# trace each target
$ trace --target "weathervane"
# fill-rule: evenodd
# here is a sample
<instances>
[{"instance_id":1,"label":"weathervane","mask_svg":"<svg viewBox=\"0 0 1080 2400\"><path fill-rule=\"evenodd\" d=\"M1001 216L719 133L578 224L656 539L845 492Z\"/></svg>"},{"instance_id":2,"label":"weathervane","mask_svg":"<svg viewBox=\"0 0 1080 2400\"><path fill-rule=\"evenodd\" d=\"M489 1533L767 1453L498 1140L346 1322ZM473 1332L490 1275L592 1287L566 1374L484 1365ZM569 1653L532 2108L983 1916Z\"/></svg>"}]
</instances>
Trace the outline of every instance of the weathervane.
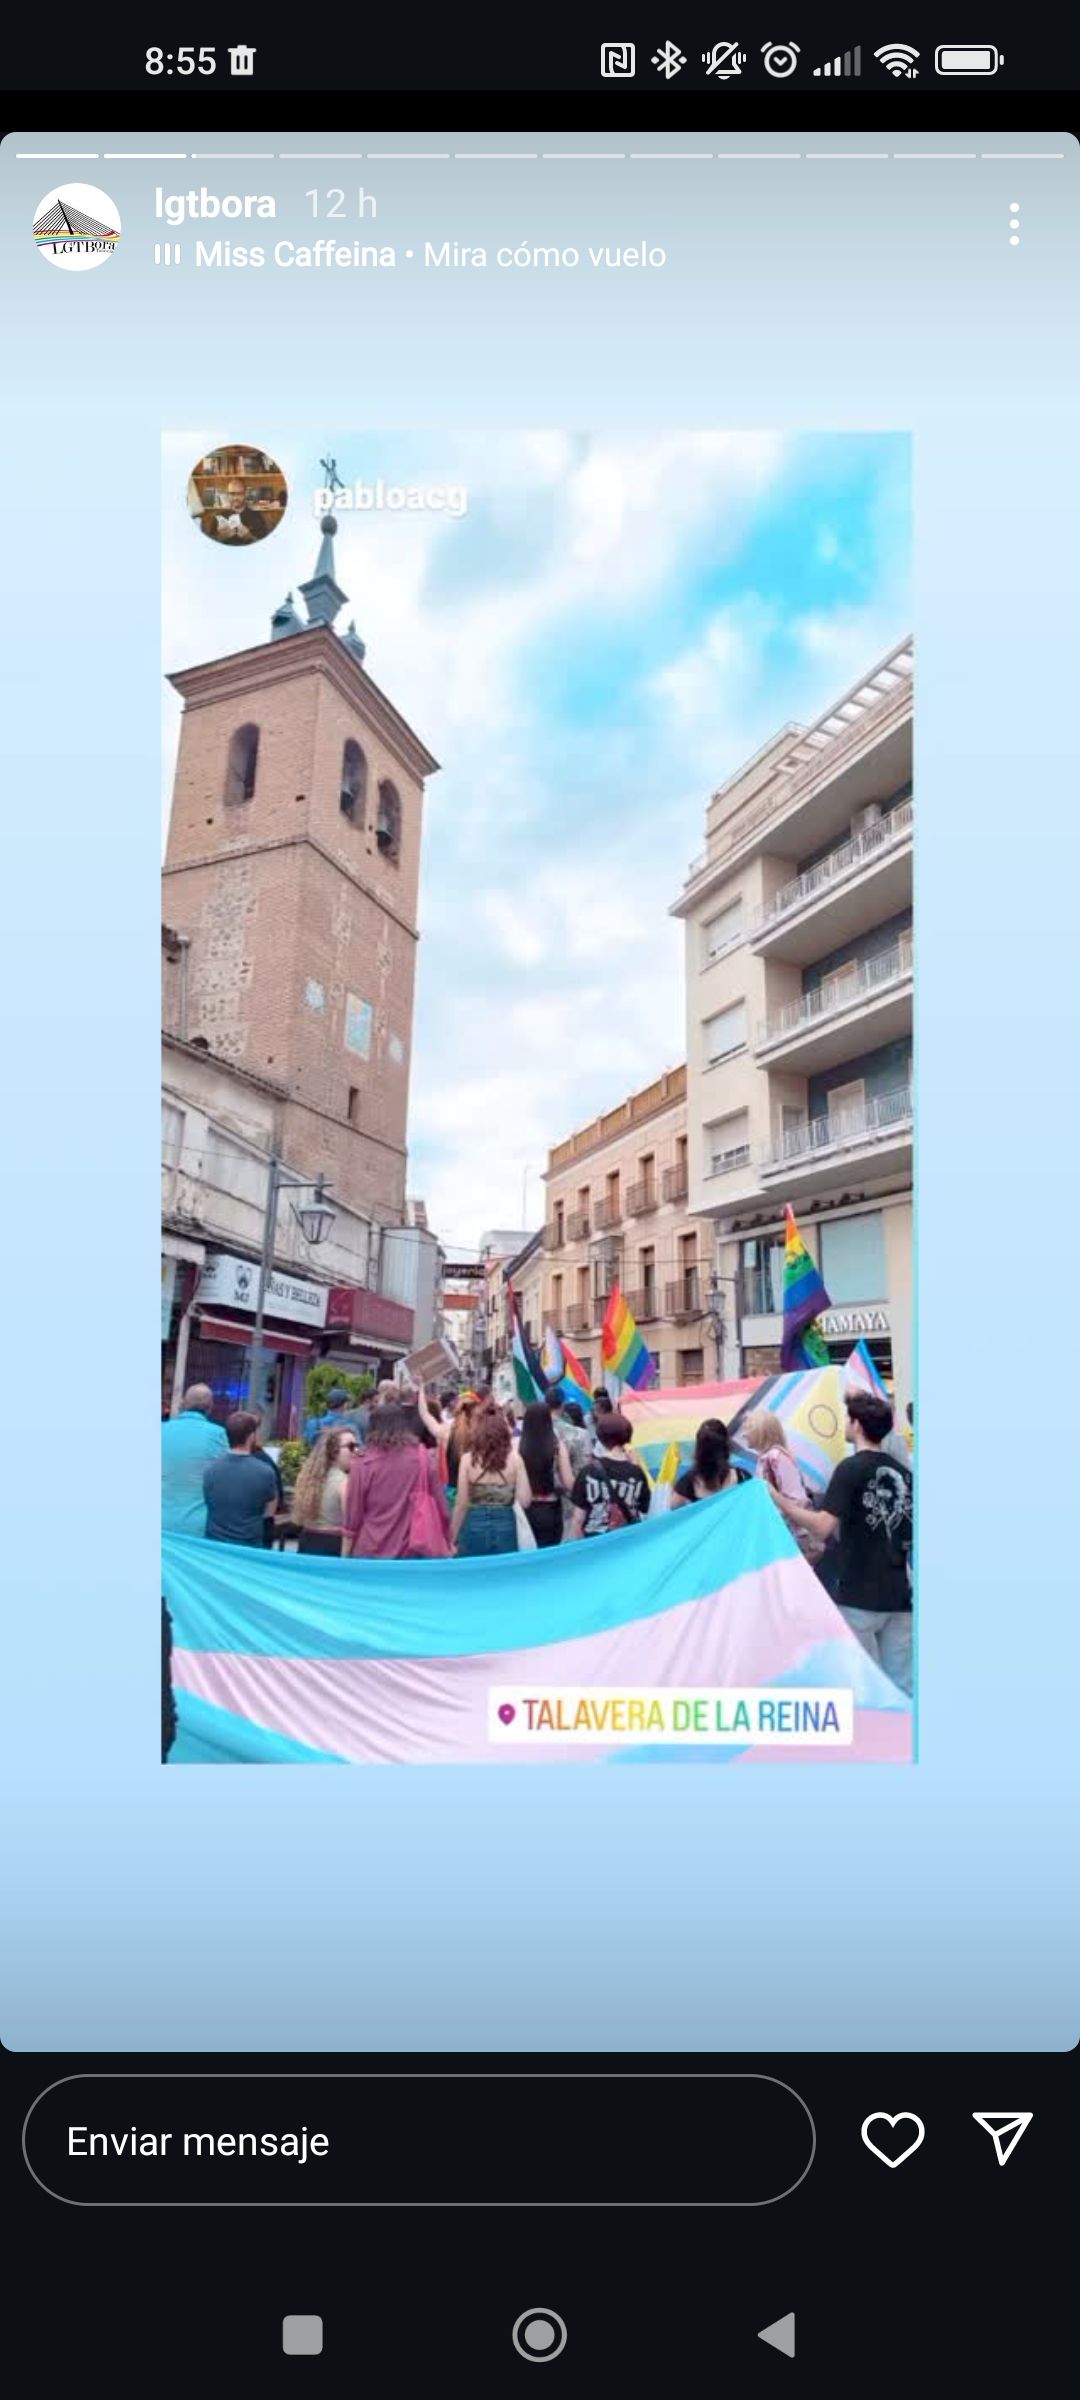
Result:
<instances>
[{"instance_id":1,"label":"weathervane","mask_svg":"<svg viewBox=\"0 0 1080 2400\"><path fill-rule=\"evenodd\" d=\"M344 491L346 487L339 477L337 471L336 460L331 457L323 457L319 462L325 477L325 486L332 494L338 490Z\"/></svg>"}]
</instances>

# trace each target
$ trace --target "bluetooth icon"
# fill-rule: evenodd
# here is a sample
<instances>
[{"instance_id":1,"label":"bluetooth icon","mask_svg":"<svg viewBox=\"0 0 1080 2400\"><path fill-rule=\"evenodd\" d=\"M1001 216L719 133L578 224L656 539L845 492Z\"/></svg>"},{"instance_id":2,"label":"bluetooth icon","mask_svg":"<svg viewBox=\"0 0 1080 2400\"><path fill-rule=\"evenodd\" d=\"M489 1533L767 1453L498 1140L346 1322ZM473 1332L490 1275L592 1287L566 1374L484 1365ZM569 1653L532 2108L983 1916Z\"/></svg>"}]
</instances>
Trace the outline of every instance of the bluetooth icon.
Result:
<instances>
[{"instance_id":1,"label":"bluetooth icon","mask_svg":"<svg viewBox=\"0 0 1080 2400\"><path fill-rule=\"evenodd\" d=\"M685 56L674 42L666 41L653 56L652 65L669 80L687 64Z\"/></svg>"}]
</instances>

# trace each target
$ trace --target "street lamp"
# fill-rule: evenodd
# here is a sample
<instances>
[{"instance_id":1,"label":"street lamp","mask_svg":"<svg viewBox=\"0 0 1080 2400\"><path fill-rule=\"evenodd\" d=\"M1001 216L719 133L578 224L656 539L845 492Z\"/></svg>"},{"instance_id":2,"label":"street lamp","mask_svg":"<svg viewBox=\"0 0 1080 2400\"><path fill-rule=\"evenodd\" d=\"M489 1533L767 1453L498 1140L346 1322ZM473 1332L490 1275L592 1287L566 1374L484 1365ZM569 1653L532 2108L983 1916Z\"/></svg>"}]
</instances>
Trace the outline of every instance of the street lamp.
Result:
<instances>
[{"instance_id":1,"label":"street lamp","mask_svg":"<svg viewBox=\"0 0 1080 2400\"><path fill-rule=\"evenodd\" d=\"M315 1187L315 1200L292 1210L309 1246L317 1246L327 1239L335 1221L335 1211L323 1199L324 1188L321 1182Z\"/></svg>"},{"instance_id":2,"label":"street lamp","mask_svg":"<svg viewBox=\"0 0 1080 2400\"><path fill-rule=\"evenodd\" d=\"M293 1213L307 1241L315 1247L326 1239L335 1221L335 1210L328 1204L326 1179L320 1176L312 1183L291 1175L275 1152L270 1157L254 1324L251 1338L248 1384L249 1404L257 1415L261 1415L260 1395L264 1370L263 1332L266 1295L272 1272L279 1198L282 1190L312 1193L312 1201L303 1207L293 1206Z\"/></svg>"}]
</instances>

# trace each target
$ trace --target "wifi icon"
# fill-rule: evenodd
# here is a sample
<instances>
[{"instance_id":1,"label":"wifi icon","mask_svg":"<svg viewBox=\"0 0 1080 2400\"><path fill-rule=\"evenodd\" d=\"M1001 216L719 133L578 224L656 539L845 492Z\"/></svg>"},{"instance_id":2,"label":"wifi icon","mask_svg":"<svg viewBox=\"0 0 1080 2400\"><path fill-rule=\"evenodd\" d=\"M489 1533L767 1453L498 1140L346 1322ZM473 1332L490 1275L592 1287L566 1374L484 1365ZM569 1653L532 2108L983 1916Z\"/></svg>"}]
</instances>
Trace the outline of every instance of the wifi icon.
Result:
<instances>
[{"instance_id":1,"label":"wifi icon","mask_svg":"<svg viewBox=\"0 0 1080 2400\"><path fill-rule=\"evenodd\" d=\"M920 54L914 46L902 43L885 43L874 52L875 57L894 78L914 79L918 72L916 62Z\"/></svg>"}]
</instances>

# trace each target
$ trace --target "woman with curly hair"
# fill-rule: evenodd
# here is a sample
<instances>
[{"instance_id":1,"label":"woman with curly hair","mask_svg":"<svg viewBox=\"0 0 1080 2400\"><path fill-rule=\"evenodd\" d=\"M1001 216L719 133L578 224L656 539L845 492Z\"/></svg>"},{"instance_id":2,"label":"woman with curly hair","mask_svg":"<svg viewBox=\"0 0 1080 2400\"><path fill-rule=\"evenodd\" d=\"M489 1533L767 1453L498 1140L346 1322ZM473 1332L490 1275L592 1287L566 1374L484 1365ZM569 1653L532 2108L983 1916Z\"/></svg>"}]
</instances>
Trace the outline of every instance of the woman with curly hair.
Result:
<instances>
[{"instance_id":1,"label":"woman with curly hair","mask_svg":"<svg viewBox=\"0 0 1080 2400\"><path fill-rule=\"evenodd\" d=\"M450 1493L456 1490L462 1460L469 1447L474 1422L480 1402L477 1393L469 1388L461 1392L453 1417L442 1420L442 1450L445 1483Z\"/></svg>"},{"instance_id":2,"label":"woman with curly hair","mask_svg":"<svg viewBox=\"0 0 1080 2400\"><path fill-rule=\"evenodd\" d=\"M305 1554L341 1555L345 1498L352 1461L359 1447L355 1431L348 1426L323 1430L300 1471L293 1495L292 1516L299 1529L298 1551Z\"/></svg>"},{"instance_id":3,"label":"woman with curly hair","mask_svg":"<svg viewBox=\"0 0 1080 2400\"><path fill-rule=\"evenodd\" d=\"M477 1408L470 1429L468 1449L462 1454L458 1468L457 1491L451 1530L459 1556L479 1556L511 1551L519 1547L515 1503L527 1510L532 1499L528 1476L519 1454L514 1449L504 1410L490 1400Z\"/></svg>"}]
</instances>

